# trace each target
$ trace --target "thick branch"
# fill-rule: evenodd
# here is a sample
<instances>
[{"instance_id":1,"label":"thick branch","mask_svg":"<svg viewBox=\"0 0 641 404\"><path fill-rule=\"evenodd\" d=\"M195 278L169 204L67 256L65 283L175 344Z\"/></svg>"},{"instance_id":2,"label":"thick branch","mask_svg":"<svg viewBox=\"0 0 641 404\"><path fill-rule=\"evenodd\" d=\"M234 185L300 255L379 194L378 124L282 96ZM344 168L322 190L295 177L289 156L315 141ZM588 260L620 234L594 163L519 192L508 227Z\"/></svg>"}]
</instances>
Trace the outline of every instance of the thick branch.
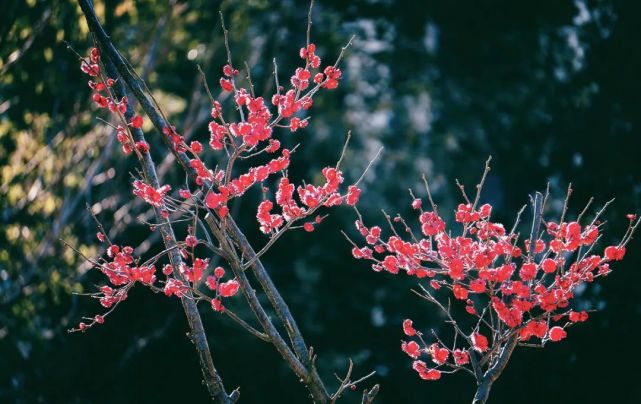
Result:
<instances>
[{"instance_id":1,"label":"thick branch","mask_svg":"<svg viewBox=\"0 0 641 404\"><path fill-rule=\"evenodd\" d=\"M483 404L487 401L492 386L504 370L518 342L518 336L514 335L503 348L495 364L486 372L482 381L478 386L477 391L473 400L473 404Z\"/></svg>"},{"instance_id":2,"label":"thick branch","mask_svg":"<svg viewBox=\"0 0 641 404\"><path fill-rule=\"evenodd\" d=\"M264 332L268 335L270 340L285 360L298 376L303 379L307 379L307 373L305 368L288 346L272 323L268 315L265 311L247 277L240 266L240 263L235 254L232 248L219 226L215 221L212 215L208 214L205 218L206 223L213 234L221 243L221 248L231 257L228 261L235 276L240 284L240 288L253 312L263 328Z\"/></svg>"},{"instance_id":3,"label":"thick branch","mask_svg":"<svg viewBox=\"0 0 641 404\"><path fill-rule=\"evenodd\" d=\"M533 261L536 255L535 251L536 241L538 239L542 217L542 208L543 196L540 192L536 192L534 197L533 204L533 220L530 237L529 252L529 256Z\"/></svg>"},{"instance_id":4,"label":"thick branch","mask_svg":"<svg viewBox=\"0 0 641 404\"><path fill-rule=\"evenodd\" d=\"M321 388L324 392L324 396L328 398L328 394L324 385L318 374L299 328L285 301L271 279L260 259L256 258L256 254L254 250L247 240L245 236L232 219L228 218L224 222L228 231L230 232L241 252L248 259L254 261L251 267L255 276L258 280L286 329L295 351L298 357L306 366L309 372L309 379L306 383L310 389Z\"/></svg>"},{"instance_id":5,"label":"thick branch","mask_svg":"<svg viewBox=\"0 0 641 404\"><path fill-rule=\"evenodd\" d=\"M503 372L512 354L518 343L518 333L515 332L507 341L501 350L496 361L487 371L483 376L478 386L476 394L473 400L473 404L482 404L486 402L489 396L490 390L493 384ZM542 209L543 195L537 191L532 202L533 212L533 220L530 237L530 258L534 260L535 254L535 243L539 233L542 217Z\"/></svg>"}]
</instances>

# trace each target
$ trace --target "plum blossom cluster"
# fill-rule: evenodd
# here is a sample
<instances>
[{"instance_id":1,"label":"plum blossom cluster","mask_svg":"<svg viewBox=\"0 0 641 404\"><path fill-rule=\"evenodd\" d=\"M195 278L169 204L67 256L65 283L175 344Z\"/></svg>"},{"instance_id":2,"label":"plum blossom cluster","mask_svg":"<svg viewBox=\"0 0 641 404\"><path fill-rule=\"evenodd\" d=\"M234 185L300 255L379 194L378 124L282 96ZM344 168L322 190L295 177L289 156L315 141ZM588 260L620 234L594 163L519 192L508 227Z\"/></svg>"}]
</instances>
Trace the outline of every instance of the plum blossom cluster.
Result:
<instances>
[{"instance_id":1,"label":"plum blossom cluster","mask_svg":"<svg viewBox=\"0 0 641 404\"><path fill-rule=\"evenodd\" d=\"M83 331L97 324L102 324L117 304L127 299L127 291L138 282L157 292L162 292L167 296L186 297L188 291L194 291L202 281L214 294L213 298L202 295L198 298L210 300L213 310L220 312L226 310L221 300L236 295L239 289L239 282L234 279L223 281L225 271L221 266L209 271L209 259L195 257L193 249L200 243L193 234L193 229L190 225L189 235L178 251L184 261L176 268L181 277L174 276L174 268L172 264L165 264L160 272L155 264L163 255L168 255L167 251L154 257L152 261L139 264L140 259L133 257L133 247L113 245L102 230L96 234L99 241L109 243L105 253L107 258L93 261L94 266L106 276L108 284L101 287L97 293L92 294L108 312L85 320L90 322L81 322L75 330ZM108 109L121 124L114 127L117 139L120 143L125 154L149 152L149 145L143 141L135 141L131 130L143 128L143 118L135 114L128 123L123 116L128 106L126 96L117 101L111 89L116 80L107 78L100 63L100 54L98 48L91 48L89 59L81 59L81 70L91 77L88 84L93 91L92 99L98 107ZM156 188L143 179L138 179L133 182L133 194L158 210L164 219L168 219L172 204L166 199L172 188L168 184ZM270 167L284 169L282 159L277 159L277 163L270 163ZM201 151L197 142L192 142L190 149L195 153ZM186 199L192 195L181 190L180 195ZM182 137L176 134L173 140L178 143L182 141ZM161 272L166 279L160 281L157 277ZM204 277L207 272L212 272L211 276ZM149 226L154 231L156 225ZM191 258L191 265L186 264Z\"/></svg>"},{"instance_id":2,"label":"plum blossom cluster","mask_svg":"<svg viewBox=\"0 0 641 404\"><path fill-rule=\"evenodd\" d=\"M354 185L350 185L346 194L340 195L339 190L340 184L344 181L341 171L331 167L327 167L322 170L322 174L326 182L321 186L308 185L295 187L287 177L282 177L278 184L275 200L282 213L278 214L270 213L274 207L273 201L265 200L259 205L257 216L262 232L269 233L276 231L287 222L292 222L300 218L307 217L321 207L330 207L339 205L343 203L353 206L357 203L361 191ZM320 223L322 218L318 214L313 221L306 222L303 226L306 231L313 231L316 224ZM300 201L300 206L295 199L295 189Z\"/></svg>"},{"instance_id":3,"label":"plum blossom cluster","mask_svg":"<svg viewBox=\"0 0 641 404\"><path fill-rule=\"evenodd\" d=\"M339 189L344 180L340 167L326 167L321 171L327 183L317 186L309 184L294 186L286 174L290 164L291 150L281 147L281 142L274 137L274 127L284 127L293 132L306 127L310 116L303 117L313 105L313 97L321 89L336 89L342 73L336 65L327 66L320 72L321 60L316 53L316 46L310 43L298 52L305 63L290 77L291 89L277 86L276 93L271 96L272 112L263 96L255 96L251 82L247 82L248 89L241 86L238 79L240 72L229 63L223 67L223 76L219 81L222 93L233 92L233 109L238 110L240 119L236 121L225 121L223 107L219 101L212 99L211 120L209 124L209 145L213 151L227 150L227 164L211 168L200 155L205 151L201 142L196 140L187 143L174 127L163 127L163 134L169 138L177 151L190 153L189 167L196 172L195 185L201 187L202 203L222 217L229 213L228 203L234 198L241 197L253 186L258 184L264 190L270 176L281 174L276 197L276 204L281 212L276 214L269 213L275 205L267 199L257 208L257 219L263 232L270 233L289 223L311 216L320 206L329 207L344 204L355 205L361 192L355 185L350 185L343 194ZM90 76L89 86L93 91L93 100L98 107L107 109L123 121L128 101L126 96L117 101L110 90L115 81L104 74L100 64L100 56L97 48L92 48L89 58L81 59L81 69ZM137 114L127 124L115 126L116 136L125 154L133 152L146 153L150 150L149 143L134 140L130 129L140 129L143 125L143 118ZM135 180L134 185L134 194L156 208L161 208L164 216L169 216L169 211L163 207L163 199L172 188L168 185L156 188L142 180ZM234 175L234 166L238 159L254 158L263 154L271 155L278 154L266 163L250 167L244 172ZM302 225L306 230L311 231L321 221L317 218ZM185 199L191 198L194 193L183 190L178 194ZM293 198L294 189L300 200L300 204Z\"/></svg>"},{"instance_id":4,"label":"plum blossom cluster","mask_svg":"<svg viewBox=\"0 0 641 404\"><path fill-rule=\"evenodd\" d=\"M251 79L241 84L240 71L232 67L231 60L223 67L220 81L220 95L231 94L229 106L238 116L238 120L229 120L231 114L225 113L223 103L213 98L209 128L209 152L199 140L188 141L172 126L164 126L161 131L175 150L188 156L188 167L195 172L191 189L189 183L173 196L171 185L154 185L144 176L133 181L133 194L156 210L167 223L171 223L172 217L197 219L199 210L211 211L223 221L229 212L228 204L232 199L241 197L254 186L262 191L264 198L258 205L256 217L261 231L271 237L269 245L296 222L301 221L300 228L311 233L324 217L316 213L317 209L337 206L342 204L355 205L360 197L360 190L355 184L344 186L344 178L339 163L322 169L323 184L293 184L288 175L292 151L281 147L281 141L275 138L275 128L284 128L294 132L307 126L314 95L322 89L331 90L337 88L342 74L336 63L323 68L314 44L309 43L298 52L303 62L290 78L290 89L277 85L275 94L266 99L255 95ZM221 266L211 270L208 258L196 257L194 249L202 241L195 238L194 226L190 226L188 235L178 252L184 261L179 264L166 264L158 272L154 263L162 256L170 256L169 251L155 257L152 265L134 265L133 248L111 245L106 249L110 262L96 262L96 266L106 275L109 283L97 296L106 308L125 299L127 290L137 282L170 296L185 297L193 293L200 299L208 300L215 311L225 312L224 299L235 295L241 286L236 279L223 281L224 270ZM150 152L150 144L134 136L134 131L142 131L144 120L139 114L124 118L129 107L127 97L115 98L113 87L116 81L107 75L97 48L92 48L88 58L81 58L80 69L90 77L88 84L92 91L92 99L97 108L109 110L117 124L112 125L125 155L135 153L140 158ZM256 161L264 154L263 163L246 166L238 173L235 163L241 159L245 162ZM217 163L214 167L207 163L209 154L215 156ZM269 183L276 183L273 198L269 198ZM201 283L209 290L209 296L198 289ZM98 238L104 242L106 237L101 231ZM149 224L152 231L156 229L157 224ZM165 278L158 281L161 272Z\"/></svg>"},{"instance_id":5,"label":"plum blossom cluster","mask_svg":"<svg viewBox=\"0 0 641 404\"><path fill-rule=\"evenodd\" d=\"M512 350L516 345L539 346L563 340L567 335L566 328L588 319L587 311L573 311L571 303L579 286L611 273L611 263L623 259L627 244L639 222L634 215L628 215L629 228L619 244L599 249L596 242L601 236L600 211L590 222L578 218L574 221L561 220L542 220L541 207L529 238L521 237L515 229L507 230L504 225L491 220L492 206L488 204L478 206L478 194L475 203L467 200L459 205L454 213L454 226L450 228L433 203L428 186L428 195L433 209L423 210L423 200L415 198L411 205L417 216L420 235L415 233L400 215L390 222L392 233L385 237L380 226L367 227L360 218L356 222L356 228L364 239L364 245L353 244L352 254L357 259L370 260L372 270L397 276L401 272L417 279L420 290L415 292L441 309L453 326L454 342L448 346L434 332L432 342L414 328L412 319L403 321L403 331L408 340L402 342L401 348L413 361L413 368L423 380L438 380L442 374L465 370L478 378L480 384L483 377L482 369L489 369L496 364L508 345Z\"/></svg>"},{"instance_id":6,"label":"plum blossom cluster","mask_svg":"<svg viewBox=\"0 0 641 404\"><path fill-rule=\"evenodd\" d=\"M222 105L214 100L211 114L212 120L209 124L210 139L209 144L213 150L231 149L227 167L216 172L210 169L197 156L189 163L198 173L198 181L215 184L205 197L206 206L224 217L228 212L227 205L232 198L240 197L255 184L260 184L265 190L265 181L272 175L281 174L274 201L265 198L258 207L256 216L261 230L267 234L278 231L281 227L312 215L320 206L331 207L345 203L353 206L357 202L360 191L355 185L350 185L346 193L341 193L339 188L344 180L338 164L334 167L326 167L321 171L326 183L316 186L310 184L294 186L286 173L290 163L291 151L285 148L281 149L281 141L274 138L274 127L284 127L293 132L306 127L309 121L308 110L313 106L313 96L321 89L336 89L342 72L335 65L327 66L320 72L321 59L316 53L316 46L310 43L298 52L305 65L298 67L290 79L291 89L277 86L276 93L270 96L272 111L264 98L253 96L253 87L243 88L238 82L239 71L228 64L223 69L223 76L219 81L222 91L233 93L234 107L241 111L241 121L228 123L224 118ZM245 172L233 178L231 169L236 159L244 155L275 154L280 151L280 155L263 164L252 167ZM320 221L318 215L315 220L308 221L302 226L310 232ZM278 213L271 212L276 208L280 209ZM295 201L294 192L300 200Z\"/></svg>"},{"instance_id":7,"label":"plum blossom cluster","mask_svg":"<svg viewBox=\"0 0 641 404\"><path fill-rule=\"evenodd\" d=\"M107 110L114 114L118 115L123 124L115 126L117 140L121 145L123 153L129 154L136 150L143 152L149 151L149 145L143 141L134 141L128 128L141 128L143 124L143 118L138 115L134 116L129 122L124 122L124 114L127 109L128 104L128 100L126 96L116 99L111 90L115 82L115 80L106 76L103 72L100 62L100 51L96 48L92 48L90 52L89 58L81 58L80 64L81 70L89 76L88 86L92 91L92 99L96 107Z\"/></svg>"},{"instance_id":8,"label":"plum blossom cluster","mask_svg":"<svg viewBox=\"0 0 641 404\"><path fill-rule=\"evenodd\" d=\"M236 295L239 289L239 282L235 279L223 280L227 271L221 266L212 269L208 258L200 258L195 255L195 248L203 241L197 239L193 234L193 228L189 227L189 234L181 245L178 251L183 261L178 268L181 278L175 277L172 264L165 264L158 272L156 265L161 255L157 255L152 259L141 263L140 258L134 257L134 249L130 246L119 246L111 243L106 248L105 257L92 262L95 268L99 269L107 278L108 284L101 286L98 292L89 295L99 300L100 304L108 311L93 318L87 318L88 322L81 322L76 330L83 331L97 324L103 324L106 318L120 302L126 300L128 296L127 292L137 283L148 287L156 292L163 293L167 296L186 297L189 291L196 290L199 284L204 283L208 289L213 292L214 297L205 296L201 293L197 293L201 299L210 301L213 311L224 312L223 298L228 298ZM98 232L96 236L100 242L110 242L103 232Z\"/></svg>"}]
</instances>

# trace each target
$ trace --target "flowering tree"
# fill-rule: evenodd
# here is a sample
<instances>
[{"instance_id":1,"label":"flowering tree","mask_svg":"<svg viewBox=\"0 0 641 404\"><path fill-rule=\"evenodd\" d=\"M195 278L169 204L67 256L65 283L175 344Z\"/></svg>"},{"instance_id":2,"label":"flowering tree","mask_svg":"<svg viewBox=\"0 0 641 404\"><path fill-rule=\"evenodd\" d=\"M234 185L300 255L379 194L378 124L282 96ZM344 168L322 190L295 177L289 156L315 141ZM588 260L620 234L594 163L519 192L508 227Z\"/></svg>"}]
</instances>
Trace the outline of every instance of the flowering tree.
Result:
<instances>
[{"instance_id":1,"label":"flowering tree","mask_svg":"<svg viewBox=\"0 0 641 404\"><path fill-rule=\"evenodd\" d=\"M501 376L516 346L543 347L549 342L557 342L566 338L569 326L588 320L588 312L572 310L571 304L576 288L610 274L610 263L624 258L625 249L641 219L628 215L629 227L619 243L601 250L596 246L602 232L599 219L609 202L589 221L586 217L590 202L575 220L569 221L566 217L570 188L559 220L545 220L543 216L548 195L536 194L532 200L533 218L527 239L518 232L523 206L509 232L502 224L491 221L492 205L479 205L480 195L489 167L489 159L474 199L470 200L459 183L464 199L455 212L456 229L449 229L432 198L428 182L424 177L430 209L423 210L423 200L413 196L412 208L417 212L421 235L416 234L400 214L392 219L386 215L391 235L385 238L380 226L366 227L360 214L355 226L365 240L365 247L353 243L352 255L357 259L371 260L374 271L396 275L402 271L417 279L417 288L413 292L437 307L451 326L449 340L432 330L429 336L416 329L411 319L404 320L402 326L407 341L402 341L401 348L413 361L412 367L423 380L439 380L444 373L465 372L475 379L477 388L473 403L486 403L492 384Z\"/></svg>"},{"instance_id":2,"label":"flowering tree","mask_svg":"<svg viewBox=\"0 0 641 404\"><path fill-rule=\"evenodd\" d=\"M359 181L346 185L341 168L345 147L334 165L321 170L322 184L294 183L288 169L296 148L282 148L279 132L292 133L307 126L316 94L338 87L341 76L339 63L350 40L333 64L323 65L310 38L311 8L308 22L307 41L299 51L301 66L290 76L287 86L280 86L276 62L274 66L275 93L266 98L256 93L248 64L239 70L232 58L223 21L227 60L218 82L220 90L210 91L204 72L200 72L212 105L208 146L196 140L187 143L142 80L115 47L100 24L89 0L78 0L96 42L87 58L79 56L81 69L90 77L89 84L96 107L110 112L110 124L125 156L135 156L141 166L132 183L132 194L146 203L155 215L148 228L161 233L165 249L150 257L135 256L133 246L114 244L96 216L98 241L105 244L105 257L87 259L106 276L107 283L91 294L105 310L84 320L71 332L84 332L104 322L137 285L181 301L209 393L215 401L226 403L238 400L238 390L228 393L214 364L198 305L206 303L208 311L226 316L246 331L273 346L304 385L315 402L333 402L373 373L352 381L352 363L332 395L316 370L314 349L307 344L285 301L260 259L287 230L313 231L323 220L323 210L340 205L356 206L360 196ZM502 373L516 346L539 346L564 339L569 326L586 320L589 314L569 308L577 286L609 274L609 262L621 259L639 221L631 215L629 229L620 242L595 255L601 230L601 209L591 221L584 221L588 207L573 222L566 221L567 201L559 222L542 220L548 195L534 195L532 225L525 241L519 234L521 210L511 231L491 220L492 206L478 204L488 166L472 201L461 188L465 201L454 214L461 229L453 235L440 215L425 181L431 210L423 210L422 200L415 197L411 206L417 211L422 235L415 235L403 217L386 217L392 234L385 239L379 226L367 227L360 215L356 225L367 246L354 245L353 257L373 261L372 269L397 274L402 270L420 280L414 292L439 308L452 328L449 335L423 335L409 318L402 323L407 340L402 342L402 350L413 359L413 367L424 380L438 380L443 373L465 372L474 377L478 387L474 402L486 402L492 385ZM163 183L157 172L143 128L148 119L188 177L184 184ZM230 213L229 204L256 190L263 198L255 208L257 225L267 238L261 247L252 246ZM250 308L254 318L244 319L227 307L227 300L241 298ZM362 402L372 402L379 388L364 389Z\"/></svg>"},{"instance_id":3,"label":"flowering tree","mask_svg":"<svg viewBox=\"0 0 641 404\"><path fill-rule=\"evenodd\" d=\"M338 86L341 73L338 65L348 44L342 50L334 64L321 67L321 59L310 40L311 6L309 15L306 44L300 50L301 65L290 78L288 86L280 86L277 66L274 62L275 92L268 100L255 93L249 67L245 63L244 80L233 62L223 21L222 25L227 53L227 62L219 79L220 91L211 91L201 70L203 82L211 101L208 148L197 141L187 143L170 121L145 84L115 47L100 24L89 0L78 0L96 44L87 58L79 56L81 69L88 75L93 100L97 108L111 113L111 125L124 154L135 156L141 165L133 183L133 195L147 203L154 213L154 221L148 224L151 231L160 231L165 248L159 253L147 258L135 256L132 246L114 244L97 218L98 240L106 244L105 257L87 259L107 277L107 283L90 296L98 299L105 311L79 323L71 332L85 331L100 324L126 299L131 288L139 285L180 300L190 327L190 336L198 353L205 383L212 398L221 403L235 402L239 396L238 390L228 393L214 364L198 308L198 303L207 302L210 312L225 315L254 336L273 345L286 363L304 384L315 402L335 402L347 388L355 389L357 384L374 373L357 380L351 380L352 365L334 393L329 395L326 384L317 373L313 348L307 345L286 303L260 259L287 230L302 229L310 233L323 219L320 210L344 204L355 206L360 194L358 182L345 187L341 169L342 155L337 159L337 163L322 170L323 184L294 184L287 170L295 150L282 148L276 131L294 132L307 126L314 96L321 90L332 90ZM161 184L143 129L144 118L135 111L135 99L189 178L184 184ZM253 188L262 193L263 199L256 209L257 224L268 239L262 247L254 249L229 213L228 203L243 196ZM253 319L245 320L227 308L224 301L241 295L254 315ZM372 402L378 390L378 385L363 392L363 402ZM259 292L265 296L271 308L261 301ZM189 224L184 234L179 226ZM276 322L272 321L269 310L273 310ZM222 259L225 264L213 264Z\"/></svg>"}]
</instances>

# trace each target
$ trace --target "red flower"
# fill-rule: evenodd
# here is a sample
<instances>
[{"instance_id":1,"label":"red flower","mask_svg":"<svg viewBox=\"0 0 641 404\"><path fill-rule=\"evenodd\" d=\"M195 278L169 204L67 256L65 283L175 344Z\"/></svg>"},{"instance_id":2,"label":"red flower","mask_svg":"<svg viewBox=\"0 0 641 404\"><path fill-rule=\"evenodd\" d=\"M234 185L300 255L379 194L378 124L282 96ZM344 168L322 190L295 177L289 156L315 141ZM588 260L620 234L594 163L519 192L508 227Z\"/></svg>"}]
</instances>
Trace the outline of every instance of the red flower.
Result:
<instances>
[{"instance_id":1,"label":"red flower","mask_svg":"<svg viewBox=\"0 0 641 404\"><path fill-rule=\"evenodd\" d=\"M467 313L471 315L475 315L477 314L475 309L473 305L469 303L470 302L472 301L468 300L468 305L466 305L465 309Z\"/></svg>"},{"instance_id":2,"label":"red flower","mask_svg":"<svg viewBox=\"0 0 641 404\"><path fill-rule=\"evenodd\" d=\"M473 347L476 351L480 352L484 352L488 350L489 344L488 346L488 341L486 337L479 333L473 333L471 336Z\"/></svg>"},{"instance_id":3,"label":"red flower","mask_svg":"<svg viewBox=\"0 0 641 404\"><path fill-rule=\"evenodd\" d=\"M214 276L218 278L222 278L224 276L225 272L224 268L220 267L216 267L214 271Z\"/></svg>"},{"instance_id":4,"label":"red flower","mask_svg":"<svg viewBox=\"0 0 641 404\"><path fill-rule=\"evenodd\" d=\"M348 205L353 206L357 203L360 197L361 191L361 190L354 185L350 185L348 188L348 192L347 196L346 201Z\"/></svg>"},{"instance_id":5,"label":"red flower","mask_svg":"<svg viewBox=\"0 0 641 404\"><path fill-rule=\"evenodd\" d=\"M488 204L483 204L479 209L479 213L481 218L488 218L490 215L492 210L492 206Z\"/></svg>"},{"instance_id":6,"label":"red flower","mask_svg":"<svg viewBox=\"0 0 641 404\"><path fill-rule=\"evenodd\" d=\"M457 258L458 259L453 259L449 264L448 270L449 269L448 273L451 278L455 280L460 280L464 278L464 266L463 261Z\"/></svg>"},{"instance_id":7,"label":"red flower","mask_svg":"<svg viewBox=\"0 0 641 404\"><path fill-rule=\"evenodd\" d=\"M438 344L436 343L435 343L430 346L429 350L432 357L432 361L437 364L440 365L444 364L447 360L449 356L449 351L445 348L440 348Z\"/></svg>"},{"instance_id":8,"label":"red flower","mask_svg":"<svg viewBox=\"0 0 641 404\"><path fill-rule=\"evenodd\" d=\"M229 92L233 91L233 86L230 80L222 78L220 80L220 85L223 91L225 91Z\"/></svg>"},{"instance_id":9,"label":"red flower","mask_svg":"<svg viewBox=\"0 0 641 404\"><path fill-rule=\"evenodd\" d=\"M566 338L567 334L565 330L561 327L557 326L553 327L549 330L549 338L550 340L555 342L560 341L565 338Z\"/></svg>"},{"instance_id":10,"label":"red flower","mask_svg":"<svg viewBox=\"0 0 641 404\"><path fill-rule=\"evenodd\" d=\"M147 142L143 141L139 141L135 143L135 145L136 149L142 153L145 153L149 152L150 148L149 144Z\"/></svg>"},{"instance_id":11,"label":"red flower","mask_svg":"<svg viewBox=\"0 0 641 404\"><path fill-rule=\"evenodd\" d=\"M94 94L92 98L97 105L101 108L105 108L108 106L109 102L109 101L106 97L102 96L99 94Z\"/></svg>"},{"instance_id":12,"label":"red flower","mask_svg":"<svg viewBox=\"0 0 641 404\"><path fill-rule=\"evenodd\" d=\"M238 291L240 286L237 280L230 280L229 281L222 283L218 285L218 291L222 297L230 297L235 295Z\"/></svg>"},{"instance_id":13,"label":"red flower","mask_svg":"<svg viewBox=\"0 0 641 404\"><path fill-rule=\"evenodd\" d=\"M530 281L534 279L536 277L537 269L536 265L533 263L526 263L524 264L523 264L519 273L520 278L524 281Z\"/></svg>"},{"instance_id":14,"label":"red flower","mask_svg":"<svg viewBox=\"0 0 641 404\"><path fill-rule=\"evenodd\" d=\"M419 357L420 355L420 348L418 344L414 341L409 341L411 342L402 342L401 348L407 355L415 359Z\"/></svg>"},{"instance_id":15,"label":"red flower","mask_svg":"<svg viewBox=\"0 0 641 404\"><path fill-rule=\"evenodd\" d=\"M453 286L452 291L456 299L462 300L466 300L468 297L469 291L465 288L462 286L458 284L457 284Z\"/></svg>"},{"instance_id":16,"label":"red flower","mask_svg":"<svg viewBox=\"0 0 641 404\"><path fill-rule=\"evenodd\" d=\"M467 351L458 349L453 351L453 355L454 359L456 365L460 366L469 363L469 355Z\"/></svg>"},{"instance_id":17,"label":"red flower","mask_svg":"<svg viewBox=\"0 0 641 404\"><path fill-rule=\"evenodd\" d=\"M402 322L403 332L408 336L412 336L416 335L416 330L414 329L412 324L413 324L412 320L408 319L407 319Z\"/></svg>"},{"instance_id":18,"label":"red flower","mask_svg":"<svg viewBox=\"0 0 641 404\"><path fill-rule=\"evenodd\" d=\"M617 261L622 260L626 252L626 251L625 247L621 246L610 246L605 249L604 254L606 259L608 260L612 260Z\"/></svg>"},{"instance_id":19,"label":"red flower","mask_svg":"<svg viewBox=\"0 0 641 404\"><path fill-rule=\"evenodd\" d=\"M197 154L201 153L203 148L201 143L197 141L193 141L190 143L190 147L193 153Z\"/></svg>"},{"instance_id":20,"label":"red flower","mask_svg":"<svg viewBox=\"0 0 641 404\"><path fill-rule=\"evenodd\" d=\"M134 185L133 193L144 200L148 203L156 207L161 207L163 203L163 198L171 189L170 185L165 185L155 189L151 186L139 180L135 180L133 185Z\"/></svg>"},{"instance_id":21,"label":"red flower","mask_svg":"<svg viewBox=\"0 0 641 404\"><path fill-rule=\"evenodd\" d=\"M112 258L121 251L119 247L115 245L111 245L107 250L107 253L108 257Z\"/></svg>"},{"instance_id":22,"label":"red flower","mask_svg":"<svg viewBox=\"0 0 641 404\"><path fill-rule=\"evenodd\" d=\"M541 266L544 272L547 273L551 273L556 271L557 266L555 261L549 258L545 258L541 263Z\"/></svg>"},{"instance_id":23,"label":"red flower","mask_svg":"<svg viewBox=\"0 0 641 404\"><path fill-rule=\"evenodd\" d=\"M383 262L383 267L389 272L393 274L397 274L399 271L398 264L398 260L395 256L389 255L387 256L386 256Z\"/></svg>"},{"instance_id":24,"label":"red flower","mask_svg":"<svg viewBox=\"0 0 641 404\"><path fill-rule=\"evenodd\" d=\"M98 63L98 62L100 59L100 52L98 48L93 47L90 51L90 58L93 63Z\"/></svg>"},{"instance_id":25,"label":"red flower","mask_svg":"<svg viewBox=\"0 0 641 404\"><path fill-rule=\"evenodd\" d=\"M211 303L212 307L213 310L217 312L222 312L224 311L224 307L221 302L220 299L212 299Z\"/></svg>"},{"instance_id":26,"label":"red flower","mask_svg":"<svg viewBox=\"0 0 641 404\"><path fill-rule=\"evenodd\" d=\"M425 372L420 372L419 375L422 379L427 380L436 380L440 379L441 375L440 371L436 369L430 369Z\"/></svg>"},{"instance_id":27,"label":"red flower","mask_svg":"<svg viewBox=\"0 0 641 404\"><path fill-rule=\"evenodd\" d=\"M133 127L137 129L142 127L143 123L143 119L141 116L137 115L135 115L130 122L132 126Z\"/></svg>"},{"instance_id":28,"label":"red flower","mask_svg":"<svg viewBox=\"0 0 641 404\"><path fill-rule=\"evenodd\" d=\"M441 372L436 369L428 369L424 361L417 360L412 363L412 368L419 373L419 376L424 380L437 380L441 377Z\"/></svg>"},{"instance_id":29,"label":"red flower","mask_svg":"<svg viewBox=\"0 0 641 404\"><path fill-rule=\"evenodd\" d=\"M207 196L205 200L205 203L209 208L214 209L227 202L227 198L225 195L213 192L210 192Z\"/></svg>"},{"instance_id":30,"label":"red flower","mask_svg":"<svg viewBox=\"0 0 641 404\"><path fill-rule=\"evenodd\" d=\"M482 279L477 279L472 281L471 281L469 285L470 290L474 292L475 293L481 293L485 292L486 288L486 282Z\"/></svg>"},{"instance_id":31,"label":"red flower","mask_svg":"<svg viewBox=\"0 0 641 404\"><path fill-rule=\"evenodd\" d=\"M213 276L208 276L205 281L206 286L211 290L216 290L217 288L217 279Z\"/></svg>"},{"instance_id":32,"label":"red flower","mask_svg":"<svg viewBox=\"0 0 641 404\"><path fill-rule=\"evenodd\" d=\"M185 293L187 289L185 285L181 281L174 278L169 278L165 285L164 292L167 297L174 295L180 297Z\"/></svg>"},{"instance_id":33,"label":"red flower","mask_svg":"<svg viewBox=\"0 0 641 404\"><path fill-rule=\"evenodd\" d=\"M573 311L571 311L568 316L569 320L572 322L583 322L587 320L588 319L588 315L586 311L577 312Z\"/></svg>"},{"instance_id":34,"label":"red flower","mask_svg":"<svg viewBox=\"0 0 641 404\"><path fill-rule=\"evenodd\" d=\"M419 220L422 225L421 228L422 232L427 236L433 236L445 230L445 222L434 212L426 212L420 215ZM414 202L412 206L414 207ZM420 203L419 206L420 209Z\"/></svg>"},{"instance_id":35,"label":"red flower","mask_svg":"<svg viewBox=\"0 0 641 404\"><path fill-rule=\"evenodd\" d=\"M258 206L258 212L256 216L259 222L261 231L266 234L270 232L275 229L279 228L283 223L283 217L280 215L270 213L273 207L273 203L269 200L265 200Z\"/></svg>"},{"instance_id":36,"label":"red flower","mask_svg":"<svg viewBox=\"0 0 641 404\"><path fill-rule=\"evenodd\" d=\"M96 63L87 63L87 61L83 59L81 62L81 70L85 73L92 77L94 77L98 76L100 72L99 65Z\"/></svg>"}]
</instances>

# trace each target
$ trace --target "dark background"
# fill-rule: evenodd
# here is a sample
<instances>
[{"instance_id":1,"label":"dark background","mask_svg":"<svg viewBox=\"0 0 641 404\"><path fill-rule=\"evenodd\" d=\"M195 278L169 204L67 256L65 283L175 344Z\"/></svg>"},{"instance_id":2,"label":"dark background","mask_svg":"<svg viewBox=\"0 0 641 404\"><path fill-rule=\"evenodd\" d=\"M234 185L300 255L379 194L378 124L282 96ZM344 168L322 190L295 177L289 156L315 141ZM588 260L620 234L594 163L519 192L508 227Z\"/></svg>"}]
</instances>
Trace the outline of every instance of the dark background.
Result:
<instances>
[{"instance_id":1,"label":"dark background","mask_svg":"<svg viewBox=\"0 0 641 404\"><path fill-rule=\"evenodd\" d=\"M557 215L568 183L575 189L570 210L575 215L593 195L597 207L612 197L618 198L606 214L606 243L618 241L627 224L625 213L640 211L641 51L641 1L336 1L323 0L314 9L313 38L326 62L332 61L352 33L358 36L343 63L344 78L338 90L321 94L315 102L310 127L293 135L283 134L287 144L302 143L291 170L308 179L337 158L348 129L354 138L347 160L346 177L355 181L381 144L386 147L382 158L365 178L361 209L368 220L382 223L381 211L409 213L409 186L421 193L420 176L425 171L432 179L435 198L448 212L458 200L455 177L472 189L489 154L494 164L482 200L493 203L499 219L509 224L531 193L550 184L554 200L547 215ZM72 1L6 0L0 3L0 336L0 402L126 402L205 401L206 395L194 351L185 334L187 327L177 300L164 298L138 287L105 325L84 334L67 334L65 330L100 309L96 301L71 293L89 291L103 280L58 240L63 237L89 255L99 253L94 228L84 209L86 202L101 210L99 215L117 242L138 246L143 255L158 248L158 241L135 219L147 214L145 205L132 201L129 173L136 162L121 155L111 133L95 116L86 82L74 54L66 50L65 40L83 55L92 44L78 6ZM420 381L400 347L402 318L411 317L423 331L445 327L436 310L411 294L409 279L376 273L350 256L348 243L338 234L341 228L353 233L354 214L348 209L337 209L313 234L291 232L264 260L317 354L320 372L326 381L345 370L348 356L355 360L357 376L376 369L380 403L470 402L474 389L473 379L460 373L437 382ZM225 59L217 10L225 12L236 62L249 61L257 88L269 91L272 57L277 57L283 82L299 61L296 53L305 40L307 5L303 1L96 1L97 11L116 44L146 78L182 133L205 142L208 102L197 76L196 63L201 64L214 84ZM641 397L639 338L641 327L639 240L632 241L626 260L615 266L612 275L578 293L575 307L599 309L586 324L571 328L568 339L543 349L518 349L489 397L495 403L638 402ZM242 403L305 402L305 391L270 346L237 329L229 320L201 307L215 362L229 389L240 386ZM254 192L233 208L237 219L257 246L264 242L254 218L258 195ZM179 184L184 178L170 160L161 171L165 183ZM159 138L148 128L150 141L162 160ZM361 394L348 392L344 402L357 402ZM248 310L236 302L233 308L242 315Z\"/></svg>"}]
</instances>

